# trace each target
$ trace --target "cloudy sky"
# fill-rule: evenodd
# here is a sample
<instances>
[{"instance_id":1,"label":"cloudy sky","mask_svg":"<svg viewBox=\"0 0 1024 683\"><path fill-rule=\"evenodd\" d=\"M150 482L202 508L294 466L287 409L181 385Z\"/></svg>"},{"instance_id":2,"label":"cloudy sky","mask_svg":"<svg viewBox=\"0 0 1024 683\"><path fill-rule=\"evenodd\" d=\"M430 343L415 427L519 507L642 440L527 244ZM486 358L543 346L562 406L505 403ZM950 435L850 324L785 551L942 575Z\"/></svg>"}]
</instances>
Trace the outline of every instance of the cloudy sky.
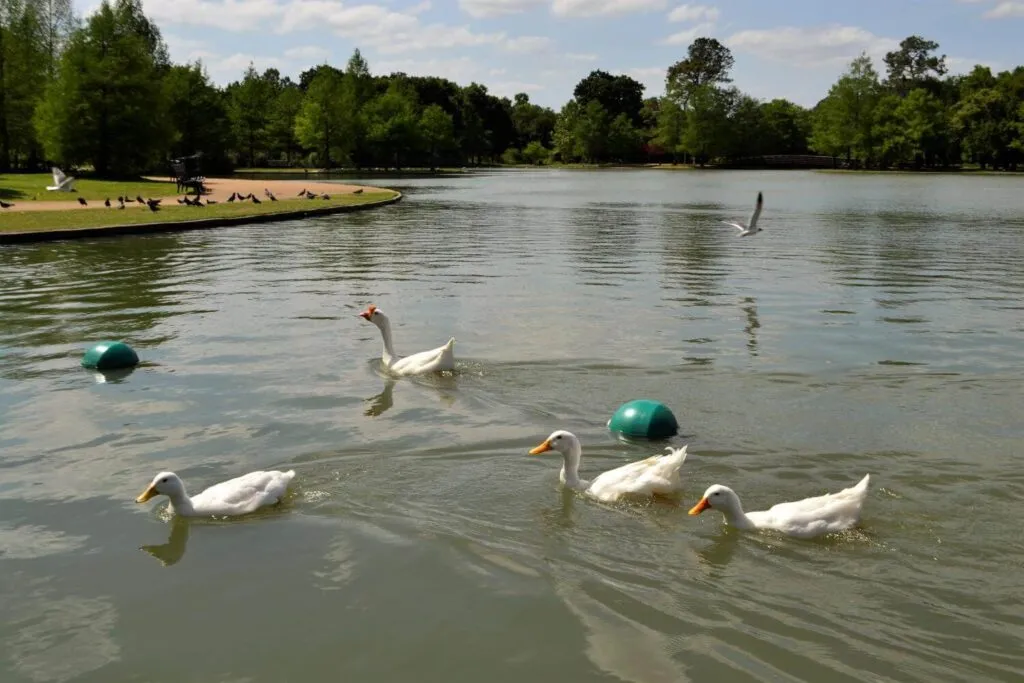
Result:
<instances>
[{"instance_id":1,"label":"cloudy sky","mask_svg":"<svg viewBox=\"0 0 1024 683\"><path fill-rule=\"evenodd\" d=\"M1001 70L1023 62L1024 0L725 0L685 4L668 0L250 0L142 0L148 15L159 24L175 61L202 59L214 81L223 84L235 80L251 60L259 70L273 65L294 78L306 68L325 61L342 67L356 46L361 49L374 73L402 72L447 77L459 83L480 82L500 96L526 91L535 102L558 109L570 97L575 84L593 69L629 74L646 85L646 96L662 94L665 68L682 57L694 36L714 36L732 49L736 60L734 83L758 98L785 97L809 107L822 97L849 61L864 49L878 60L907 36L915 33L939 42L952 70L963 71L980 62ZM77 0L78 9L87 13L97 0Z\"/></svg>"}]
</instances>

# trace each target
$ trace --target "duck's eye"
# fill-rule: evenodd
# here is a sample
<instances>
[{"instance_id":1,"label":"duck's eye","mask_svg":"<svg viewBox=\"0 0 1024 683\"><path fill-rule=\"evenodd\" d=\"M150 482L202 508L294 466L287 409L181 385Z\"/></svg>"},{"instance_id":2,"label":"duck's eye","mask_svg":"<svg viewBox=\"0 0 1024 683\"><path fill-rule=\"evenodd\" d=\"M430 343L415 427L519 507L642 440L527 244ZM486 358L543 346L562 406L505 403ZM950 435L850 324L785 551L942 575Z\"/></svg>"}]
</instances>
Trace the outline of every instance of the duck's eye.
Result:
<instances>
[{"instance_id":1,"label":"duck's eye","mask_svg":"<svg viewBox=\"0 0 1024 683\"><path fill-rule=\"evenodd\" d=\"M164 477L166 478L161 479L161 483L166 483L168 482L168 478Z\"/></svg>"},{"instance_id":2,"label":"duck's eye","mask_svg":"<svg viewBox=\"0 0 1024 683\"><path fill-rule=\"evenodd\" d=\"M560 440L562 438L561 435L558 435L554 437L554 440Z\"/></svg>"}]
</instances>

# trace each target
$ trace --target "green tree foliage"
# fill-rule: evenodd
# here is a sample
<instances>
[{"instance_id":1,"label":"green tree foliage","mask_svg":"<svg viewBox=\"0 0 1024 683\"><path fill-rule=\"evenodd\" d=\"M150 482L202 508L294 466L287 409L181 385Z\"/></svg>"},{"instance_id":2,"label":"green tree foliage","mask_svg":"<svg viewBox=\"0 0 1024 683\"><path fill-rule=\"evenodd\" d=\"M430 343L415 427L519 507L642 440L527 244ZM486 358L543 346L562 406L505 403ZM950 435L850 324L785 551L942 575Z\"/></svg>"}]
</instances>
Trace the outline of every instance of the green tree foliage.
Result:
<instances>
[{"instance_id":1,"label":"green tree foliage","mask_svg":"<svg viewBox=\"0 0 1024 683\"><path fill-rule=\"evenodd\" d=\"M249 166L257 166L257 152L264 151L267 140L267 128L270 117L270 106L275 94L270 81L259 74L250 62L241 81L228 85L229 105L229 112L237 142L245 154L246 161Z\"/></svg>"},{"instance_id":2,"label":"green tree foliage","mask_svg":"<svg viewBox=\"0 0 1024 683\"><path fill-rule=\"evenodd\" d=\"M690 99L697 91L705 86L714 86L723 85L731 82L729 74L735 62L730 50L714 38L699 37L689 46L687 57L669 67L666 76L666 95L685 109L688 108Z\"/></svg>"},{"instance_id":3,"label":"green tree foliage","mask_svg":"<svg viewBox=\"0 0 1024 683\"><path fill-rule=\"evenodd\" d=\"M301 144L318 152L321 167L331 168L335 162L344 162L352 148L353 139L351 131L356 112L352 83L348 76L338 70L329 68L320 70L310 82L295 121L295 135Z\"/></svg>"},{"instance_id":4,"label":"green tree foliage","mask_svg":"<svg viewBox=\"0 0 1024 683\"><path fill-rule=\"evenodd\" d=\"M58 77L47 89L44 100L36 110L37 132L49 158L67 164L92 164L98 174L114 176L135 174L154 167L168 148L171 137L167 122L167 109L158 61L161 44L158 33L141 33L137 2L119 0L114 7L105 1L90 18L84 28L73 33L61 60Z\"/></svg>"},{"instance_id":5,"label":"green tree foliage","mask_svg":"<svg viewBox=\"0 0 1024 683\"><path fill-rule=\"evenodd\" d=\"M874 112L882 93L878 75L867 55L863 54L852 61L849 69L830 90L828 96L817 105L814 114L810 146L820 153L837 156L870 160L875 152L874 127L876 118Z\"/></svg>"},{"instance_id":6,"label":"green tree foliage","mask_svg":"<svg viewBox=\"0 0 1024 683\"><path fill-rule=\"evenodd\" d=\"M639 125L641 121L641 111L643 107L643 85L631 77L624 75L615 76L600 70L595 70L577 84L574 90L574 98L582 105L587 105L592 102L598 102L613 119L621 114L627 116L633 125Z\"/></svg>"},{"instance_id":7,"label":"green tree foliage","mask_svg":"<svg viewBox=\"0 0 1024 683\"><path fill-rule=\"evenodd\" d=\"M188 156L200 152L204 155L207 168L213 170L229 168L228 158L231 130L224 94L212 84L200 63L190 65L172 66L165 75L163 81L171 131L170 153L172 157Z\"/></svg>"},{"instance_id":8,"label":"green tree foliage","mask_svg":"<svg viewBox=\"0 0 1024 683\"><path fill-rule=\"evenodd\" d=\"M532 102L526 93L500 98L481 83L459 84L440 77L374 74L357 48L341 69L326 63L303 72L295 82L274 68L259 73L252 65L225 89L212 85L199 64L172 65L158 27L142 12L141 0L106 0L81 26L73 16L71 0L0 0L0 169L44 169L49 163L90 165L107 176L166 170L167 157L203 152L208 172L245 165L307 163L397 167L506 163L692 161L699 164L741 165L762 163L767 156L815 154L849 160L850 166L920 168L973 164L1013 170L1024 160L1024 66L997 74L982 66L965 75L949 75L937 42L911 35L884 58L884 80L866 54L856 59L812 111L785 100L760 101L731 86L730 72L736 62L729 49L713 38L699 37L666 72L666 96L644 99L644 87L634 79L598 69L583 77L559 112Z\"/></svg>"}]
</instances>

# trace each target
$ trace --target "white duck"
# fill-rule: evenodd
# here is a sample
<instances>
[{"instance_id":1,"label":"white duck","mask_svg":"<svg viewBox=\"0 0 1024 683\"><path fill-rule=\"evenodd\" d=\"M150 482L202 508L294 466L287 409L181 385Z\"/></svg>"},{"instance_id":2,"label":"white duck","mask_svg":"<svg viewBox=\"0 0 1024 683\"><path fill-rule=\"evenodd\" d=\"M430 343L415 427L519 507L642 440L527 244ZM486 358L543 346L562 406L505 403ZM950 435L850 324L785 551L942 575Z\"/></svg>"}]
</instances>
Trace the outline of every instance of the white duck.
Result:
<instances>
[{"instance_id":1,"label":"white duck","mask_svg":"<svg viewBox=\"0 0 1024 683\"><path fill-rule=\"evenodd\" d=\"M143 503L158 495L166 495L170 499L172 512L185 517L216 516L235 516L250 513L261 507L276 504L281 500L295 474L294 470L284 471L255 471L210 487L190 499L181 480L174 472L162 472L156 475L145 491L136 498L136 503Z\"/></svg>"},{"instance_id":2,"label":"white duck","mask_svg":"<svg viewBox=\"0 0 1024 683\"><path fill-rule=\"evenodd\" d=\"M563 464L559 478L564 485L605 502L614 502L626 497L677 497L681 492L682 486L679 471L687 456L686 446L676 449L667 446L669 453L665 455L657 455L619 467L601 474L591 482L581 479L578 472L582 454L581 442L573 433L558 429L539 445L529 451L532 456L553 450L562 454Z\"/></svg>"},{"instance_id":3,"label":"white duck","mask_svg":"<svg viewBox=\"0 0 1024 683\"><path fill-rule=\"evenodd\" d=\"M774 505L769 510L744 513L738 495L728 487L715 484L706 490L701 500L689 511L689 515L697 515L709 508L721 510L728 524L743 530L764 529L776 530L791 536L807 539L848 529L859 523L862 507L867 495L870 476L868 473L856 485L834 493Z\"/></svg>"},{"instance_id":4,"label":"white duck","mask_svg":"<svg viewBox=\"0 0 1024 683\"><path fill-rule=\"evenodd\" d=\"M762 192L758 192L755 208L749 220L749 224L745 225L739 222L722 221L723 223L734 227L740 230L740 237L754 235L763 230L757 226L757 222L763 207L763 197Z\"/></svg>"},{"instance_id":5,"label":"white duck","mask_svg":"<svg viewBox=\"0 0 1024 683\"><path fill-rule=\"evenodd\" d=\"M393 350L390 320L377 306L372 305L358 315L377 326L382 334L383 342L382 360L387 370L395 375L416 375L454 369L455 365L453 348L456 340L452 336L446 344L437 348L403 357L396 354Z\"/></svg>"}]
</instances>

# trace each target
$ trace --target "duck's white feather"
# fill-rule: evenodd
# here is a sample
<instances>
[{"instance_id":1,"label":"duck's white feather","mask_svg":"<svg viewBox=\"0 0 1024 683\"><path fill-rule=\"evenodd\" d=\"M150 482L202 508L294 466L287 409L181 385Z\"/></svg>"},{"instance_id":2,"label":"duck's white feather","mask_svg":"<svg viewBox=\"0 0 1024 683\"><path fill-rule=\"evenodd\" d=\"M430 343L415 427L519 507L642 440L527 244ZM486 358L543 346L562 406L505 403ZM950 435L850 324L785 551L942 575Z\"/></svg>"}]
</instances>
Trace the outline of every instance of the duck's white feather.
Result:
<instances>
[{"instance_id":1,"label":"duck's white feather","mask_svg":"<svg viewBox=\"0 0 1024 683\"><path fill-rule=\"evenodd\" d=\"M668 454L657 455L602 473L592 481L586 490L587 494L605 502L613 502L631 496L656 496L673 497L679 495L683 489L679 470L687 457L687 446L676 449L667 446Z\"/></svg>"},{"instance_id":2,"label":"duck's white feather","mask_svg":"<svg viewBox=\"0 0 1024 683\"><path fill-rule=\"evenodd\" d=\"M393 348L390 320L383 312L373 304L358 315L378 327L382 336L383 348L381 358L384 367L390 374L404 376L426 374L441 371L450 371L455 369L454 349L456 339L452 336L445 344L437 348L419 352L404 357L397 354Z\"/></svg>"},{"instance_id":3,"label":"duck's white feather","mask_svg":"<svg viewBox=\"0 0 1024 683\"><path fill-rule=\"evenodd\" d=\"M254 471L233 479L213 485L191 498L196 513L202 515L223 515L232 516L250 513L261 507L278 503L285 494L288 486L295 475L294 469L285 472L277 471Z\"/></svg>"}]
</instances>

